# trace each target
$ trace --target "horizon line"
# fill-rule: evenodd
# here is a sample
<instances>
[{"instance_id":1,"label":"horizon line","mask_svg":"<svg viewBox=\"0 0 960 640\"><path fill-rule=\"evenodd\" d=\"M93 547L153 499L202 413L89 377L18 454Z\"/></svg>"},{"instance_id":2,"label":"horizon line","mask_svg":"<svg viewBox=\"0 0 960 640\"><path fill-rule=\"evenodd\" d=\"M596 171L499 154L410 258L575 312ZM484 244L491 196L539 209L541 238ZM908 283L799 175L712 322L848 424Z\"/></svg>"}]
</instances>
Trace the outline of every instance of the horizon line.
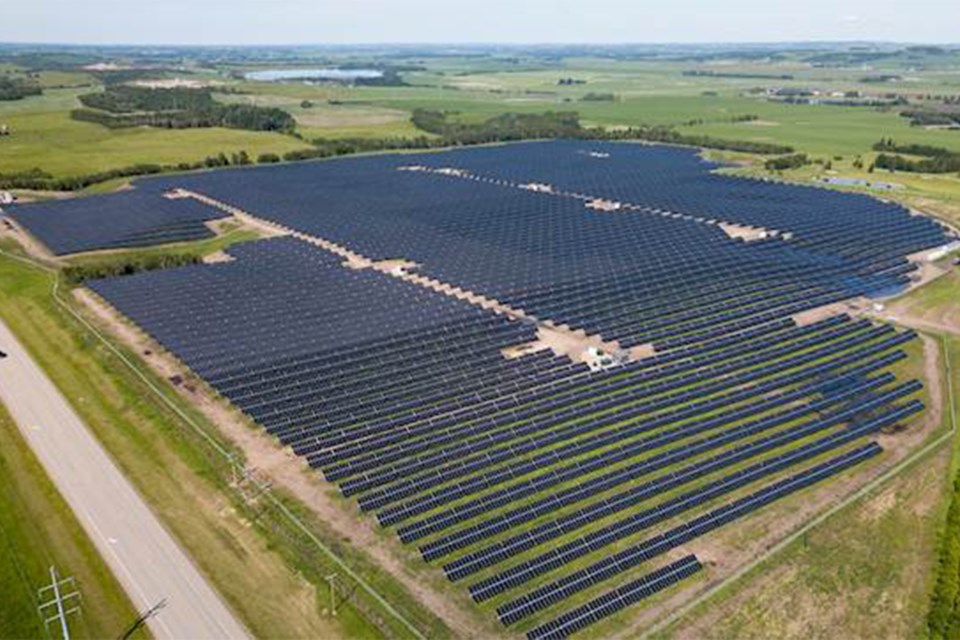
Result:
<instances>
[{"instance_id":1,"label":"horizon line","mask_svg":"<svg viewBox=\"0 0 960 640\"><path fill-rule=\"evenodd\" d=\"M933 46L947 48L960 48L960 42L868 39L810 39L799 40L661 41L614 41L610 42L592 41L436 41L363 41L336 43L310 42L268 42L252 43L230 42L207 43L138 42L24 41L0 41L0 47L16 46L21 47L37 46L60 47L156 47L218 48L223 47L247 48L288 47L306 48L393 47L563 47L586 46L611 47L728 46L745 46L758 47L778 45L844 45Z\"/></svg>"}]
</instances>

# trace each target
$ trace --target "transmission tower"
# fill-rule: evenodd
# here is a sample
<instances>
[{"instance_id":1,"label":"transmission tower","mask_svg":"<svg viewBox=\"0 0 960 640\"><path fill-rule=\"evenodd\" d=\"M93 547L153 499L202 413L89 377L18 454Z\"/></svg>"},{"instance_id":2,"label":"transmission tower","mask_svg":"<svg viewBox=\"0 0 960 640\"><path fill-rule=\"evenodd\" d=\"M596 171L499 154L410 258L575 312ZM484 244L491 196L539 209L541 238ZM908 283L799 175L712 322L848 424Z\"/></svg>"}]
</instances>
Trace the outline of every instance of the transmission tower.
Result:
<instances>
[{"instance_id":1,"label":"transmission tower","mask_svg":"<svg viewBox=\"0 0 960 640\"><path fill-rule=\"evenodd\" d=\"M62 640L71 640L67 616L80 612L80 604L81 596L75 585L74 577L59 578L55 567L51 566L49 570L50 576L50 584L38 590L38 610L48 630L52 624L58 624Z\"/></svg>"}]
</instances>

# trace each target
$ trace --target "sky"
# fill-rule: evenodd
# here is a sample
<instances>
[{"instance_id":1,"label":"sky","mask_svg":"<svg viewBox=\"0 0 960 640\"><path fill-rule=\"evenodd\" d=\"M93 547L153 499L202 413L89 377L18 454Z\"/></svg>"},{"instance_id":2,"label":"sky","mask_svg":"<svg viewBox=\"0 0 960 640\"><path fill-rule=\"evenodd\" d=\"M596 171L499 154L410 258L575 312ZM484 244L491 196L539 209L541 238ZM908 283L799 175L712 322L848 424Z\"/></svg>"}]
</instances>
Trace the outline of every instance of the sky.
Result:
<instances>
[{"instance_id":1,"label":"sky","mask_svg":"<svg viewBox=\"0 0 960 640\"><path fill-rule=\"evenodd\" d=\"M0 12L0 42L117 44L320 44L397 43L643 43L748 42L863 40L927 43L960 42L960 3L956 0L604 0L62 0L6 0Z\"/></svg>"}]
</instances>

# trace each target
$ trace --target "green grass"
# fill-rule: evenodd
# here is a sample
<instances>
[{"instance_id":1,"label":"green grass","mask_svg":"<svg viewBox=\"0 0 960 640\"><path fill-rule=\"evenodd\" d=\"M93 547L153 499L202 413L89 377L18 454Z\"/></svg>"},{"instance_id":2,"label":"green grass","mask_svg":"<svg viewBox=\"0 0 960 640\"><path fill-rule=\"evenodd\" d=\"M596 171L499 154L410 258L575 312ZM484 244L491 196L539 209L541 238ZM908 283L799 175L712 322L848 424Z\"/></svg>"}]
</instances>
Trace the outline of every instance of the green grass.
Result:
<instances>
[{"instance_id":1,"label":"green grass","mask_svg":"<svg viewBox=\"0 0 960 640\"><path fill-rule=\"evenodd\" d=\"M23 100L13 107L0 108L0 122L8 125L13 134L0 138L0 173L24 171L38 167L56 176L83 175L143 163L175 164L181 162L195 162L222 152L229 154L245 150L253 157L267 152L280 154L308 146L303 142L282 134L217 128L166 130L147 128L109 129L96 124L72 120L60 103L74 101L76 92L66 90L49 96Z\"/></svg>"},{"instance_id":2,"label":"green grass","mask_svg":"<svg viewBox=\"0 0 960 640\"><path fill-rule=\"evenodd\" d=\"M403 110L360 104L331 104L324 99L316 98L309 107L302 106L303 99L283 94L217 94L218 99L224 102L250 104L258 106L281 108L292 114L298 122L298 132L306 139L322 137L350 138L355 137L372 138L417 136L424 134L410 122L410 113Z\"/></svg>"},{"instance_id":3,"label":"green grass","mask_svg":"<svg viewBox=\"0 0 960 640\"><path fill-rule=\"evenodd\" d=\"M910 305L911 313L922 312L942 312L956 318L960 318L960 274L956 268L951 268L949 273L945 275L916 291L916 295L907 296L902 300Z\"/></svg>"},{"instance_id":4,"label":"green grass","mask_svg":"<svg viewBox=\"0 0 960 640\"><path fill-rule=\"evenodd\" d=\"M909 121L895 113L860 107L785 105L744 98L739 100L752 104L741 104L744 112L758 115L761 120L757 122L731 123L711 123L684 128L684 132L706 134L722 138L786 144L804 152L823 155L868 153L873 145L882 137L891 137L899 142L925 144L960 150L960 135L910 126Z\"/></svg>"},{"instance_id":5,"label":"green grass","mask_svg":"<svg viewBox=\"0 0 960 640\"><path fill-rule=\"evenodd\" d=\"M138 615L135 609L35 457L5 409L0 405L0 582L3 586L0 610L0 638L37 638L47 635L37 610L37 589L49 583L49 567L54 565L61 576L73 576L82 597L82 616L71 616L69 624L75 638L118 637ZM145 628L137 637L146 637L148 633Z\"/></svg>"},{"instance_id":6,"label":"green grass","mask_svg":"<svg viewBox=\"0 0 960 640\"><path fill-rule=\"evenodd\" d=\"M71 265L87 265L108 262L124 263L132 259L149 258L168 254L185 255L203 257L221 250L225 250L234 245L259 239L262 235L255 231L235 225L225 228L223 234L203 240L160 245L139 249L101 251L67 257L64 262Z\"/></svg>"}]
</instances>

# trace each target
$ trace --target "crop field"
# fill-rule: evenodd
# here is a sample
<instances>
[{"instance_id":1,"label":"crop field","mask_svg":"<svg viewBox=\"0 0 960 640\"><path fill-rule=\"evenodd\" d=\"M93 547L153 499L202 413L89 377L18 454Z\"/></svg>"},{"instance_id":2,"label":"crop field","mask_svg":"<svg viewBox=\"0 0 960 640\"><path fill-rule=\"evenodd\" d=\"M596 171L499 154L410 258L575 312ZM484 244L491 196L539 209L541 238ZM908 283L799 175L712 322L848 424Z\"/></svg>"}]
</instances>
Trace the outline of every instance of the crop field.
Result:
<instances>
[{"instance_id":1,"label":"crop field","mask_svg":"<svg viewBox=\"0 0 960 640\"><path fill-rule=\"evenodd\" d=\"M916 333L848 315L840 304L902 291L916 276L916 264L906 257L947 243L954 233L929 219L862 195L719 175L694 150L628 143L542 142L418 154L388 155L150 178L120 195L13 207L11 216L57 254L131 245L213 218L253 219L286 235L229 247L232 260L90 281L87 285L357 504L506 628L534 638L563 638L584 629L625 625L639 611L656 611L672 593L707 581L748 536L754 515L775 511L788 499L801 507L824 485L845 485L892 461L927 436L919 429L930 395L906 356L919 350ZM155 212L133 230L123 214L131 205ZM80 220L87 231L81 246L61 241Z\"/></svg>"},{"instance_id":2,"label":"crop field","mask_svg":"<svg viewBox=\"0 0 960 640\"><path fill-rule=\"evenodd\" d=\"M76 121L70 118L69 110L78 106L76 95L90 90L53 89L40 96L9 103L0 102L0 124L6 124L13 134L0 138L0 174L27 171L38 168L57 176L72 176L93 173L141 163L175 164L181 162L194 162L221 152L229 154L244 150L250 153L282 153L306 146L301 141L275 133L245 131L218 128L169 131L151 128L109 129L97 124Z\"/></svg>"}]
</instances>

